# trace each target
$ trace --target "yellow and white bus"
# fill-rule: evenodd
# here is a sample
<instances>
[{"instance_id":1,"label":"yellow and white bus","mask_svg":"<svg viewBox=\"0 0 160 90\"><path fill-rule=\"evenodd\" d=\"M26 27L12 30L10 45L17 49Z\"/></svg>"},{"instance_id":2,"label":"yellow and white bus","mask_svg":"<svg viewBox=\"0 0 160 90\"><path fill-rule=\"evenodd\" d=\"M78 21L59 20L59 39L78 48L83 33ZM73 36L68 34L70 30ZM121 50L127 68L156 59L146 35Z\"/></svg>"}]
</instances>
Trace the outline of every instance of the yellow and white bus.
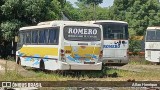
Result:
<instances>
[{"instance_id":1,"label":"yellow and white bus","mask_svg":"<svg viewBox=\"0 0 160 90\"><path fill-rule=\"evenodd\" d=\"M36 26L32 26L24 27L20 28L19 33L19 39L17 47L16 56L16 60L17 64L24 66L32 67L41 69L42 70L101 70L102 66L102 62L101 60L103 53L103 47L102 49L103 43L103 33L101 25L87 24L81 22L71 21L50 21L46 22L42 22L40 23Z\"/></svg>"}]
</instances>

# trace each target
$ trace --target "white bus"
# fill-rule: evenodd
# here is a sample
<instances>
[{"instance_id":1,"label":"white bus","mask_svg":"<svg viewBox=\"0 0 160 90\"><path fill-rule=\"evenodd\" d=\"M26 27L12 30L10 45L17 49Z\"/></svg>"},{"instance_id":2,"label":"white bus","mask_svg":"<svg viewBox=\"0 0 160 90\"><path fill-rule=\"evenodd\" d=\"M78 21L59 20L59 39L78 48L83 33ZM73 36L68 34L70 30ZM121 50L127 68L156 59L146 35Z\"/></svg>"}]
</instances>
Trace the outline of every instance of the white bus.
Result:
<instances>
[{"instance_id":1,"label":"white bus","mask_svg":"<svg viewBox=\"0 0 160 90\"><path fill-rule=\"evenodd\" d=\"M95 24L102 25L103 31L104 42L103 51L103 63L107 65L119 66L123 65L128 64L129 60L127 53L128 52L129 44L129 40L128 42L129 37L128 28L128 23L123 21L106 20L99 20L95 21L87 21L87 22Z\"/></svg>"},{"instance_id":2,"label":"white bus","mask_svg":"<svg viewBox=\"0 0 160 90\"><path fill-rule=\"evenodd\" d=\"M18 47L16 53L16 62L21 65L30 67L39 68L42 70L101 70L102 66L102 60L101 60L103 53L103 47L102 49L103 43L103 34L102 27L99 25L87 24L74 21L51 21L49 22L44 22L40 23L36 26L22 27L19 31L19 38Z\"/></svg>"},{"instance_id":3,"label":"white bus","mask_svg":"<svg viewBox=\"0 0 160 90\"><path fill-rule=\"evenodd\" d=\"M159 64L160 62L160 27L148 27L146 31L145 40L145 59L151 62Z\"/></svg>"}]
</instances>

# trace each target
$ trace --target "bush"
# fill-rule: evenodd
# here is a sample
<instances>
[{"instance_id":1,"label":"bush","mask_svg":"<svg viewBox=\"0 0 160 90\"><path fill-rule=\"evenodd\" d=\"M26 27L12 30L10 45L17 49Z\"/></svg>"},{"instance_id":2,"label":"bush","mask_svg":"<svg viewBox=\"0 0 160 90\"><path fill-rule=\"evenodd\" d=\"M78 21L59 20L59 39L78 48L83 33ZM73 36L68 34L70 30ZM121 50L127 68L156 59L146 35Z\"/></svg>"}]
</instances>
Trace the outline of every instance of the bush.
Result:
<instances>
[{"instance_id":1,"label":"bush","mask_svg":"<svg viewBox=\"0 0 160 90\"><path fill-rule=\"evenodd\" d=\"M139 41L135 40L130 40L129 43L129 52L132 52L132 55L138 55L139 53L142 49L141 45L142 47L141 42L139 39Z\"/></svg>"}]
</instances>

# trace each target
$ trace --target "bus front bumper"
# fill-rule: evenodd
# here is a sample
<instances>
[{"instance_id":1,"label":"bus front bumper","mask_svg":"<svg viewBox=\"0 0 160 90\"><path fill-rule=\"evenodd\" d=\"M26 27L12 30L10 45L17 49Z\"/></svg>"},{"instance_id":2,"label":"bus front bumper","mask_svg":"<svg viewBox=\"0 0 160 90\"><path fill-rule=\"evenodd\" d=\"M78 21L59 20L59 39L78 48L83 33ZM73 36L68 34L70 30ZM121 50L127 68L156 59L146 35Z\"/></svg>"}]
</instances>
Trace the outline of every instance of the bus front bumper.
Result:
<instances>
[{"instance_id":1,"label":"bus front bumper","mask_svg":"<svg viewBox=\"0 0 160 90\"><path fill-rule=\"evenodd\" d=\"M60 70L101 70L102 68L102 62L101 62L94 64L67 64L69 63L62 62L60 66Z\"/></svg>"}]
</instances>

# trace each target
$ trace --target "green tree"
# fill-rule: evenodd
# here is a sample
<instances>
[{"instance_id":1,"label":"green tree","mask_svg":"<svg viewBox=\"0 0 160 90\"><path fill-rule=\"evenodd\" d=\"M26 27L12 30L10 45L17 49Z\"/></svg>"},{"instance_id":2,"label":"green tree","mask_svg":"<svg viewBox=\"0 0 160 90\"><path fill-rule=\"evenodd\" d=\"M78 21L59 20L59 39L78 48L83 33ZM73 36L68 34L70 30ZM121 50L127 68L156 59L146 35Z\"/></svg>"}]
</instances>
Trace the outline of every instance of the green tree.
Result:
<instances>
[{"instance_id":1,"label":"green tree","mask_svg":"<svg viewBox=\"0 0 160 90\"><path fill-rule=\"evenodd\" d=\"M129 23L129 27L133 27L131 28L134 29L137 35L143 35L145 30L148 26L157 25L160 23L160 17L159 19L160 9L160 4L158 0L114 0L114 4L113 5L110 9L110 14L108 15L112 18L110 19L119 20L127 21Z\"/></svg>"},{"instance_id":2,"label":"green tree","mask_svg":"<svg viewBox=\"0 0 160 90\"><path fill-rule=\"evenodd\" d=\"M7 45L12 46L9 44L13 39L15 35L17 35L18 30L21 26L36 25L38 22L50 20L56 20L61 18L61 8L65 5L62 5L62 0L56 1L58 0L0 0L0 45L2 45L2 47L9 46ZM6 50L2 51L5 53L7 52L4 52L9 50Z\"/></svg>"},{"instance_id":3,"label":"green tree","mask_svg":"<svg viewBox=\"0 0 160 90\"><path fill-rule=\"evenodd\" d=\"M77 21L82 20L81 15L81 14L76 7L75 9L70 2L66 2L63 13L65 14L65 17L66 15L69 20L73 20Z\"/></svg>"},{"instance_id":4,"label":"green tree","mask_svg":"<svg viewBox=\"0 0 160 90\"><path fill-rule=\"evenodd\" d=\"M61 9L63 9L65 7L66 1L67 0L58 0L60 3Z\"/></svg>"},{"instance_id":5,"label":"green tree","mask_svg":"<svg viewBox=\"0 0 160 90\"><path fill-rule=\"evenodd\" d=\"M113 5L109 10L109 18L115 20L120 20L128 22L129 26L129 32L130 36L135 36L135 35L139 36L140 35L144 35L145 31L148 26L155 26L159 25L160 21L160 4L159 0L114 0L114 4ZM137 51L141 49L140 44L139 42L134 40L130 40L129 50L133 52Z\"/></svg>"},{"instance_id":6,"label":"green tree","mask_svg":"<svg viewBox=\"0 0 160 90\"><path fill-rule=\"evenodd\" d=\"M88 20L103 19L107 19L108 17L108 8L103 8L98 6L98 4L102 3L104 1L102 0L78 0L78 2L76 2L77 7L78 6L77 10L78 9L80 19L83 20ZM94 3L96 6L96 11L95 13Z\"/></svg>"},{"instance_id":7,"label":"green tree","mask_svg":"<svg viewBox=\"0 0 160 90\"><path fill-rule=\"evenodd\" d=\"M13 36L16 36L17 35L17 31L21 24L22 23L17 20L10 20L12 21L8 21L2 22L0 28L1 26L2 36L4 40L13 40ZM15 32L15 30L16 30L16 31Z\"/></svg>"},{"instance_id":8,"label":"green tree","mask_svg":"<svg viewBox=\"0 0 160 90\"><path fill-rule=\"evenodd\" d=\"M80 2L84 2L86 4L91 4L95 3L97 5L103 3L103 0L77 0Z\"/></svg>"},{"instance_id":9,"label":"green tree","mask_svg":"<svg viewBox=\"0 0 160 90\"><path fill-rule=\"evenodd\" d=\"M50 20L57 20L61 19L62 15L61 14L61 7L62 7L60 2L56 0L51 0L50 2L46 3L45 7L46 7L45 11L41 14L44 14L45 17L44 20L41 21Z\"/></svg>"},{"instance_id":10,"label":"green tree","mask_svg":"<svg viewBox=\"0 0 160 90\"><path fill-rule=\"evenodd\" d=\"M19 27L22 26L30 25L34 25L38 23L39 22L49 20L56 20L61 18L61 5L59 1L55 0L4 0L0 2L1 6L0 7L0 13L0 17L3 17L0 22L1 22L1 33L4 39L10 40L10 38L5 38L9 36L8 35L14 37L15 34L12 32L17 33ZM15 22L16 26L18 21L18 28L17 27L15 28L13 24L14 24ZM10 27L11 28L6 28L6 27ZM3 36L7 35L6 37ZM6 32L6 33L4 32L5 30ZM16 30L13 30L14 29Z\"/></svg>"}]
</instances>

